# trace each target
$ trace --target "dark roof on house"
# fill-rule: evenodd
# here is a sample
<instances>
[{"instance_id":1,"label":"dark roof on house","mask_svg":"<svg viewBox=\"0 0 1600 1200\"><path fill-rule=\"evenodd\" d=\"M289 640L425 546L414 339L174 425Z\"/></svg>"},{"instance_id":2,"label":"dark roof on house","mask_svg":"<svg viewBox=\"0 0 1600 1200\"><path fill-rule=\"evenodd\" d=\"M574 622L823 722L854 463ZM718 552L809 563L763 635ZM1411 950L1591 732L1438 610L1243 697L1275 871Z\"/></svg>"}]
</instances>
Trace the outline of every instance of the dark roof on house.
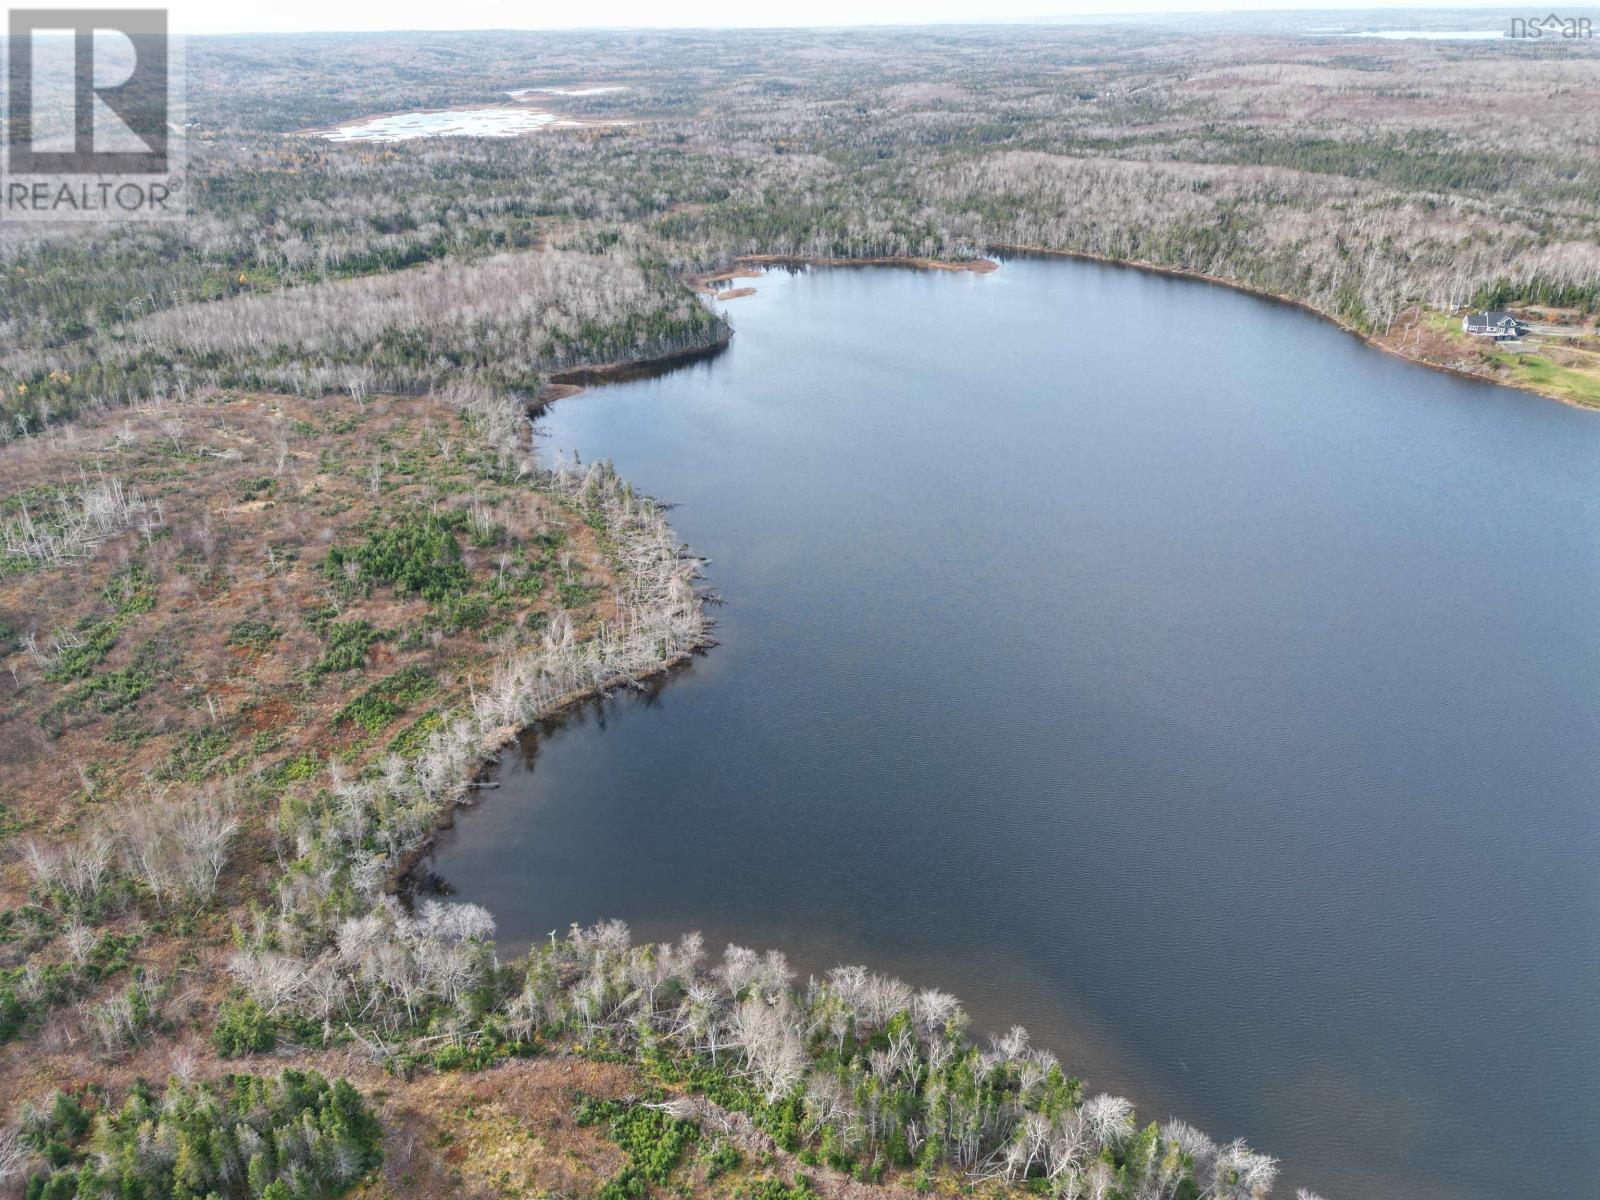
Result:
<instances>
[{"instance_id":1,"label":"dark roof on house","mask_svg":"<svg viewBox=\"0 0 1600 1200\"><path fill-rule=\"evenodd\" d=\"M1485 312L1469 314L1465 321L1469 327L1490 327L1499 325L1509 322L1513 324L1521 324L1512 314L1501 310L1490 310Z\"/></svg>"}]
</instances>

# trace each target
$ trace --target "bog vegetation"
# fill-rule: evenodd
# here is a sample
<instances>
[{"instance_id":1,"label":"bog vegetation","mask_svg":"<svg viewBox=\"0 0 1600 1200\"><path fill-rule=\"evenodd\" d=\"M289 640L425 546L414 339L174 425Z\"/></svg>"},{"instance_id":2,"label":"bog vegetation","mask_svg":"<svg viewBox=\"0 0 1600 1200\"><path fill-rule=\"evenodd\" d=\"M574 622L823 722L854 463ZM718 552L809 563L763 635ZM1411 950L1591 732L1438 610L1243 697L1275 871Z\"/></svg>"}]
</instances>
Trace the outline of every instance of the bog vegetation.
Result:
<instances>
[{"instance_id":1,"label":"bog vegetation","mask_svg":"<svg viewBox=\"0 0 1600 1200\"><path fill-rule=\"evenodd\" d=\"M567 1098L582 1128L603 1132L623 1156L607 1200L687 1187L764 1200L807 1200L889 1180L936 1192L968 1186L1127 1200L1263 1197L1277 1174L1271 1158L1178 1122L1142 1123L1125 1100L1092 1092L1021 1031L975 1040L955 999L848 966L802 981L780 954L632 943L625 925L570 930L514 964L497 958L489 913L401 886L444 814L475 799L479 767L518 730L604 689L639 684L707 643L703 596L661 509L603 465L535 461L524 411L568 373L710 350L731 328L686 282L747 255L969 259L1005 246L1089 253L1214 275L1301 300L1417 355L1480 370L1583 374L1600 287L1600 172L1591 149L1600 57L1591 47L1366 41L1150 27L909 32L206 39L189 48L192 219L167 226L0 227L0 757L5 910L0 913L0 1078L28 1103L0 1139L0 1184L36 1196L331 1197L373 1174L382 1141L408 1163L418 1080L492 1068L505 1080L549 1057L628 1066L630 1094ZM301 130L374 112L507 101L507 90L601 79L621 89L560 98L574 116L628 119L513 138L335 145ZM1554 306L1576 331L1561 360L1526 369L1451 340L1436 314L1467 303ZM419 1187L407 1168L381 1176L388 1195ZM332 1063L361 1086L310 1072Z\"/></svg>"},{"instance_id":2,"label":"bog vegetation","mask_svg":"<svg viewBox=\"0 0 1600 1200\"><path fill-rule=\"evenodd\" d=\"M224 1061L276 1050L364 1049L434 1019L440 1001L483 1016L479 972L493 962L482 914L429 900L403 913L391 888L453 802L469 800L477 764L532 718L598 687L622 686L674 663L706 638L695 561L684 556L656 504L631 492L607 466L541 466L532 458L529 421L513 400L460 384L426 399L306 400L221 394L81 420L5 446L8 510L62 514L56 528L93 530L66 553L35 554L38 536L17 538L0 592L7 688L0 696L0 744L6 755L7 908L0 916L0 1063L10 1081L77 1076L88 1089L109 1065L192 1074L200 1054ZM376 1162L319 1111L285 1118L305 1134L238 1133L229 1119L190 1152L205 1170L166 1150L196 1142L198 1126L145 1129L137 1092L124 1123L141 1138L139 1163L122 1163L106 1132L32 1136L33 1117L12 1129L0 1155L0 1179L39 1195L332 1196ZM255 999L278 969L325 993L331 1024L277 998ZM212 1092L176 1089L157 1108L188 1104L223 1121ZM453 1040L428 1059L486 1066L495 1056ZM167 521L124 522L121 512L164 512ZM109 1115L113 1096L96 1093L91 1108ZM111 520L88 519L111 496ZM349 1084L332 1093L347 1117ZM204 1043L175 1051L197 1027Z\"/></svg>"}]
</instances>

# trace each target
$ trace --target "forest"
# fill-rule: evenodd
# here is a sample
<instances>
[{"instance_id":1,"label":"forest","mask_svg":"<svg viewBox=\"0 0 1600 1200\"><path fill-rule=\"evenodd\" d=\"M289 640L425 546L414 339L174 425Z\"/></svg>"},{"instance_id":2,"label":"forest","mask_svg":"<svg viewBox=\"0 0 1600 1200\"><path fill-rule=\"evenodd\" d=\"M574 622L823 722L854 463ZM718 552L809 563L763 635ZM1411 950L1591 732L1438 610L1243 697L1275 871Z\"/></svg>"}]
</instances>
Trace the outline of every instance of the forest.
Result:
<instances>
[{"instance_id":1,"label":"forest","mask_svg":"<svg viewBox=\"0 0 1600 1200\"><path fill-rule=\"evenodd\" d=\"M968 259L1004 246L1070 251L1214 276L1301 301L1362 331L1385 333L1407 312L1516 301L1593 311L1600 295L1594 90L1600 63L1592 47L1367 41L1151 27L914 32L603 35L565 34L199 39L189 52L189 220L176 225L0 230L0 318L8 437L76 409L200 386L425 388L447 370L534 394L541 376L578 361L624 361L717 343L728 331L691 301L682 279L747 254ZM313 130L371 112L510 102L511 90L600 81L613 90L559 97L562 111L585 124L519 137L332 144ZM524 294L515 305L489 300L504 287Z\"/></svg>"},{"instance_id":2,"label":"forest","mask_svg":"<svg viewBox=\"0 0 1600 1200\"><path fill-rule=\"evenodd\" d=\"M621 922L572 929L512 963L497 956L491 914L431 893L412 869L454 808L482 801L480 771L521 730L613 688L644 688L711 644L707 585L658 504L606 465L539 459L527 414L563 378L717 348L737 329L694 285L744 255L966 262L997 252L1063 251L1192 272L1287 297L1374 336L1470 304L1556 305L1591 320L1600 305L1599 55L1589 47L1316 39L1278 21L1259 28L1141 25L829 32L390 35L196 39L189 48L188 219L170 224L0 228L0 772L0 1074L20 1103L0 1129L0 1188L31 1197L292 1197L508 1194L478 1162L517 1163L531 1193L842 1200L880 1186L908 1194L1260 1200L1279 1173L1269 1155L1094 1092L1022 1030L978 1036L954 997L852 966L802 979L781 953L680 942L637 946ZM518 102L507 93L543 86L572 122L519 137L332 143L317 131L374 113Z\"/></svg>"}]
</instances>

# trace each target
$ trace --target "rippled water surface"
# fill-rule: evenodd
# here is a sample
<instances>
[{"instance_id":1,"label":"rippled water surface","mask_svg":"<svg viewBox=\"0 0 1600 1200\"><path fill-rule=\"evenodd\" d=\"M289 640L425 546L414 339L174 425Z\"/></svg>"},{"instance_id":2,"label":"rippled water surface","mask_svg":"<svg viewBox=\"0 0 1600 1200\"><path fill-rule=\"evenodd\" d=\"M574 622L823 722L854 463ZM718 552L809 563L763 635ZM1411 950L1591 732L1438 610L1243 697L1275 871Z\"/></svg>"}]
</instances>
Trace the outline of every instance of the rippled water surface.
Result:
<instances>
[{"instance_id":1,"label":"rippled water surface","mask_svg":"<svg viewBox=\"0 0 1600 1200\"><path fill-rule=\"evenodd\" d=\"M723 596L717 648L651 697L622 698L524 746L502 789L457 823L434 864L465 897L491 906L512 948L578 921L618 915L647 938L684 931L785 949L806 970L856 959L961 994L982 1028L1024 1023L1094 1087L1126 1092L1148 1117L1180 1116L1283 1157L1286 1181L1337 1197L1445 1200L1592 1194L1600 1174L1600 622L1600 416L1419 368L1373 350L1302 312L1204 285L1084 263L1018 261L987 277L861 268L766 276L729 308L738 333L721 358L656 379L598 389L554 407L550 444L610 458L645 490L680 503L673 518Z\"/></svg>"}]
</instances>

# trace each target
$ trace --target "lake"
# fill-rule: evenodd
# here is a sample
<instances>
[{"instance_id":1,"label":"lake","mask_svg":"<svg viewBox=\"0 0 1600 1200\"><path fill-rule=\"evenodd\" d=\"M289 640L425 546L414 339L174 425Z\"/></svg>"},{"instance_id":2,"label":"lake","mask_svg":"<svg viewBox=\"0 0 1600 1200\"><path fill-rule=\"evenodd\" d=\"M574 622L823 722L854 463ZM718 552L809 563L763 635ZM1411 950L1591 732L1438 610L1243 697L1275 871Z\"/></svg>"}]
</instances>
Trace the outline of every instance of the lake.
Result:
<instances>
[{"instance_id":1,"label":"lake","mask_svg":"<svg viewBox=\"0 0 1600 1200\"><path fill-rule=\"evenodd\" d=\"M494 792L444 837L433 865L465 898L491 907L508 950L602 916L625 918L644 939L700 928L709 939L783 948L807 972L854 960L959 994L981 1031L1020 1022L1094 1088L1128 1094L1146 1119L1175 1115L1283 1158L1282 1197L1305 1185L1333 1199L1480 1200L1580 1194L1600 1175L1600 622L1600 415L1402 362L1299 310L1201 283L1076 261L1015 260L990 275L862 268L767 274L727 308L738 332L720 357L656 378L591 390L550 410L547 445L610 459L645 491L674 502L678 532L710 561L720 645L648 695L624 695L522 742Z\"/></svg>"},{"instance_id":2,"label":"lake","mask_svg":"<svg viewBox=\"0 0 1600 1200\"><path fill-rule=\"evenodd\" d=\"M326 140L340 142L395 142L447 136L502 137L519 136L560 122L555 114L537 109L500 106L474 109L419 111L369 117L345 124L321 134Z\"/></svg>"},{"instance_id":3,"label":"lake","mask_svg":"<svg viewBox=\"0 0 1600 1200\"><path fill-rule=\"evenodd\" d=\"M1504 30L1385 30L1360 32L1333 36L1348 36L1388 40L1487 41L1507 39L1508 35Z\"/></svg>"},{"instance_id":4,"label":"lake","mask_svg":"<svg viewBox=\"0 0 1600 1200\"><path fill-rule=\"evenodd\" d=\"M439 110L421 110L364 117L321 132L319 136L334 142L366 142L389 143L441 137L516 137L546 128L565 129L592 126L620 126L632 123L624 120L577 120L525 104L506 104L486 107ZM516 100L525 101L540 93L568 96L586 96L623 89L606 87L568 90L550 88L524 89L506 94Z\"/></svg>"}]
</instances>

